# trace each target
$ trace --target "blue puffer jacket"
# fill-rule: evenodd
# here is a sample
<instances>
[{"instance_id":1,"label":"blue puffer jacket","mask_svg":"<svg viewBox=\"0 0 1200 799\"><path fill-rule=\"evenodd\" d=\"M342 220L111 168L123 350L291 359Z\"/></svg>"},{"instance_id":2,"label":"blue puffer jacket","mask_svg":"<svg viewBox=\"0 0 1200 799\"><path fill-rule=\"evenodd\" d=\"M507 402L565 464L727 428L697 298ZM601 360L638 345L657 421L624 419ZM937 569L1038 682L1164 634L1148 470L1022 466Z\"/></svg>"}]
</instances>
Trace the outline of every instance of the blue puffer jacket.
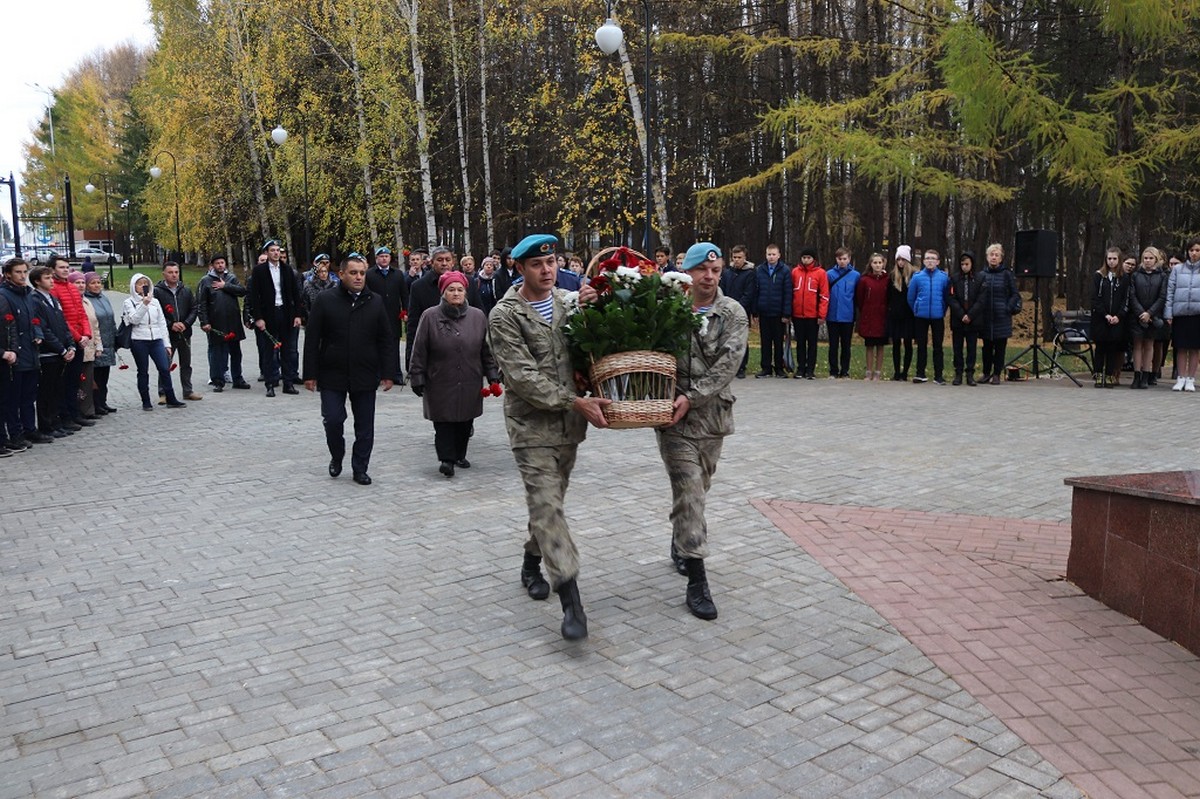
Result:
<instances>
[{"instance_id":1,"label":"blue puffer jacket","mask_svg":"<svg viewBox=\"0 0 1200 799\"><path fill-rule=\"evenodd\" d=\"M835 266L827 270L830 293L828 303L827 322L842 323L853 323L855 319L855 290L860 274L852 264L844 268Z\"/></svg>"},{"instance_id":2,"label":"blue puffer jacket","mask_svg":"<svg viewBox=\"0 0 1200 799\"><path fill-rule=\"evenodd\" d=\"M1021 300L1014 275L1005 265L1001 264L995 267L989 266L982 272L983 283L982 287L985 293L984 318L982 337L989 340L1006 339L1012 335L1012 316L1021 311Z\"/></svg>"},{"instance_id":3,"label":"blue puffer jacket","mask_svg":"<svg viewBox=\"0 0 1200 799\"><path fill-rule=\"evenodd\" d=\"M776 265L773 276L767 263L760 264L755 268L754 297L752 307L754 315L769 317L792 317L792 297L791 270L782 259Z\"/></svg>"},{"instance_id":4,"label":"blue puffer jacket","mask_svg":"<svg viewBox=\"0 0 1200 799\"><path fill-rule=\"evenodd\" d=\"M1177 316L1189 316L1200 315L1200 263L1185 262L1178 265L1172 270L1168 279L1167 296L1164 318L1169 320Z\"/></svg>"},{"instance_id":5,"label":"blue puffer jacket","mask_svg":"<svg viewBox=\"0 0 1200 799\"><path fill-rule=\"evenodd\" d=\"M924 269L914 274L908 287L907 300L916 318L934 320L943 318L946 312L950 280L947 274L939 269Z\"/></svg>"}]
</instances>

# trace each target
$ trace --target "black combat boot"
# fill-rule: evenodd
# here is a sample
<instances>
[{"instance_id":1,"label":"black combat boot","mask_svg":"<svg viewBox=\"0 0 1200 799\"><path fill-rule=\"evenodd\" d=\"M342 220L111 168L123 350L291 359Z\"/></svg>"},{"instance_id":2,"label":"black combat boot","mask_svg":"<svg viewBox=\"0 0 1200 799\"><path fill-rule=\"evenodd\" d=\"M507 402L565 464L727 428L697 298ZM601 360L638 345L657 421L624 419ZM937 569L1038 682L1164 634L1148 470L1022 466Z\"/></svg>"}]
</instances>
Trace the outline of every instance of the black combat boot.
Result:
<instances>
[{"instance_id":1,"label":"black combat boot","mask_svg":"<svg viewBox=\"0 0 1200 799\"><path fill-rule=\"evenodd\" d=\"M686 593L686 603L691 613L700 619L712 620L717 618L718 612L712 600L707 581L703 558L689 558L685 560L688 578L688 583Z\"/></svg>"},{"instance_id":2,"label":"black combat boot","mask_svg":"<svg viewBox=\"0 0 1200 799\"><path fill-rule=\"evenodd\" d=\"M588 637L587 623L575 577L559 585L556 590L559 595L564 614L560 632L565 640L580 640Z\"/></svg>"},{"instance_id":3,"label":"black combat boot","mask_svg":"<svg viewBox=\"0 0 1200 799\"><path fill-rule=\"evenodd\" d=\"M1143 386L1142 371L1135 371L1133 374L1133 379L1130 386L1131 389L1141 389Z\"/></svg>"},{"instance_id":4,"label":"black combat boot","mask_svg":"<svg viewBox=\"0 0 1200 799\"><path fill-rule=\"evenodd\" d=\"M525 552L521 573L521 584L525 587L530 598L537 600L545 600L549 595L550 587L540 571L541 556Z\"/></svg>"},{"instance_id":5,"label":"black combat boot","mask_svg":"<svg viewBox=\"0 0 1200 799\"><path fill-rule=\"evenodd\" d=\"M680 555L673 540L670 549L670 556L677 573L686 577L688 573L686 563L686 559Z\"/></svg>"}]
</instances>

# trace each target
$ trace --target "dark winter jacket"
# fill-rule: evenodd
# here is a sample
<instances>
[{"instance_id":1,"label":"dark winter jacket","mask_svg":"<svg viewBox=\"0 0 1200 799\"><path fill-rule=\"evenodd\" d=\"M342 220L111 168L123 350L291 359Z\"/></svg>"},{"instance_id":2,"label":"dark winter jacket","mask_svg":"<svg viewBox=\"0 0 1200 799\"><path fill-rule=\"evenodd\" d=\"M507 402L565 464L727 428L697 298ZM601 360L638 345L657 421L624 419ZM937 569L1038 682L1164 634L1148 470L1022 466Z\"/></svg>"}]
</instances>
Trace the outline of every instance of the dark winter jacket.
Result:
<instances>
[{"instance_id":1,"label":"dark winter jacket","mask_svg":"<svg viewBox=\"0 0 1200 799\"><path fill-rule=\"evenodd\" d=\"M983 330L984 302L983 277L973 269L969 272L958 271L950 280L948 303L950 310L950 325L952 331L977 334ZM969 317L970 322L965 324L962 320L964 316Z\"/></svg>"},{"instance_id":2,"label":"dark winter jacket","mask_svg":"<svg viewBox=\"0 0 1200 799\"><path fill-rule=\"evenodd\" d=\"M404 269L389 268L386 274L376 264L367 269L367 286L373 294L381 298L394 339L399 340L403 329L402 318L409 304L410 294L410 286Z\"/></svg>"},{"instance_id":3,"label":"dark winter jacket","mask_svg":"<svg viewBox=\"0 0 1200 799\"><path fill-rule=\"evenodd\" d=\"M1129 304L1129 288L1130 282L1128 276L1113 274L1109 277L1098 272L1093 275L1092 288L1092 308L1090 334L1093 340L1099 342L1123 342L1126 337L1125 319ZM1120 320L1116 325L1111 324L1106 320L1106 316L1115 316Z\"/></svg>"},{"instance_id":4,"label":"dark winter jacket","mask_svg":"<svg viewBox=\"0 0 1200 799\"><path fill-rule=\"evenodd\" d=\"M201 326L209 325L212 329L208 333L215 338L234 332L236 341L244 340L246 336L242 321L239 299L247 295L247 288L241 285L236 276L227 270L221 276L211 269L199 283L197 293L197 320ZM218 291L212 288L220 276L223 285Z\"/></svg>"},{"instance_id":5,"label":"dark winter jacket","mask_svg":"<svg viewBox=\"0 0 1200 799\"><path fill-rule=\"evenodd\" d=\"M303 380L316 380L318 389L329 389L339 391L374 391L385 376L390 379L398 370L396 345L382 299L366 286L356 299L343 281L337 288L318 294L308 319L303 352Z\"/></svg>"},{"instance_id":6,"label":"dark winter jacket","mask_svg":"<svg viewBox=\"0 0 1200 799\"><path fill-rule=\"evenodd\" d=\"M482 415L483 404L480 392L485 378L490 382L499 382L499 374L487 341L487 318L479 309L467 306L458 312L443 301L424 314L416 333L409 369L411 383L414 388L423 388L423 406L425 418L435 422L463 422Z\"/></svg>"},{"instance_id":7,"label":"dark winter jacket","mask_svg":"<svg viewBox=\"0 0 1200 799\"><path fill-rule=\"evenodd\" d=\"M1143 331L1152 333L1163 328L1163 314L1166 306L1168 276L1162 268L1149 272L1139 268L1133 273L1129 295L1129 322L1131 329L1135 325ZM1144 311L1150 314L1150 321L1143 325L1139 318Z\"/></svg>"},{"instance_id":8,"label":"dark winter jacket","mask_svg":"<svg viewBox=\"0 0 1200 799\"><path fill-rule=\"evenodd\" d=\"M339 285L339 281L331 273L323 281L315 275L312 276L303 283L301 293L304 319L308 317L317 296L325 291L335 288Z\"/></svg>"},{"instance_id":9,"label":"dark winter jacket","mask_svg":"<svg viewBox=\"0 0 1200 799\"><path fill-rule=\"evenodd\" d=\"M168 287L165 281L159 281L154 288L154 295L162 308L165 316L172 340L180 338L190 338L192 334L192 329L197 317L197 308L194 295L188 287L181 282L177 283L174 291ZM178 333L170 327L177 322L181 322L185 325L185 329Z\"/></svg>"},{"instance_id":10,"label":"dark winter jacket","mask_svg":"<svg viewBox=\"0 0 1200 799\"><path fill-rule=\"evenodd\" d=\"M60 303L53 297L34 290L31 295L36 306L36 312L42 334L42 342L40 346L40 355L42 359L64 356L69 348L74 346L74 341Z\"/></svg>"},{"instance_id":11,"label":"dark winter jacket","mask_svg":"<svg viewBox=\"0 0 1200 799\"><path fill-rule=\"evenodd\" d=\"M34 341L43 337L39 314L39 306L33 296L33 290L29 285L18 286L6 279L0 285L0 351L15 351L18 357L12 368L18 371L31 371L39 368L39 350ZM13 318L11 322L6 318L11 314Z\"/></svg>"},{"instance_id":12,"label":"dark winter jacket","mask_svg":"<svg viewBox=\"0 0 1200 799\"><path fill-rule=\"evenodd\" d=\"M754 270L755 279L753 284L751 309L754 316L790 318L792 314L792 270L781 258L772 273L768 263L759 264Z\"/></svg>"},{"instance_id":13,"label":"dark winter jacket","mask_svg":"<svg viewBox=\"0 0 1200 799\"><path fill-rule=\"evenodd\" d=\"M726 296L740 304L748 317L754 312L751 306L753 296L753 288L756 277L756 271L753 266L739 270L729 266L723 271L720 283L720 289Z\"/></svg>"},{"instance_id":14,"label":"dark winter jacket","mask_svg":"<svg viewBox=\"0 0 1200 799\"><path fill-rule=\"evenodd\" d=\"M1015 276L1005 265L1001 264L995 267L989 266L981 273L985 298L983 319L982 336L986 340L1008 339L1012 333L1012 317L1021 310L1021 300Z\"/></svg>"},{"instance_id":15,"label":"dark winter jacket","mask_svg":"<svg viewBox=\"0 0 1200 799\"><path fill-rule=\"evenodd\" d=\"M889 275L887 301L887 337L895 339L913 339L915 335L915 321L913 313L907 299L909 281L902 279L900 287L896 287L893 281L894 274Z\"/></svg>"},{"instance_id":16,"label":"dark winter jacket","mask_svg":"<svg viewBox=\"0 0 1200 799\"><path fill-rule=\"evenodd\" d=\"M496 293L496 282L494 276L491 278L484 278L480 275L476 281L476 287L480 302L479 306L486 316L490 315L491 311L495 306L498 299Z\"/></svg>"}]
</instances>

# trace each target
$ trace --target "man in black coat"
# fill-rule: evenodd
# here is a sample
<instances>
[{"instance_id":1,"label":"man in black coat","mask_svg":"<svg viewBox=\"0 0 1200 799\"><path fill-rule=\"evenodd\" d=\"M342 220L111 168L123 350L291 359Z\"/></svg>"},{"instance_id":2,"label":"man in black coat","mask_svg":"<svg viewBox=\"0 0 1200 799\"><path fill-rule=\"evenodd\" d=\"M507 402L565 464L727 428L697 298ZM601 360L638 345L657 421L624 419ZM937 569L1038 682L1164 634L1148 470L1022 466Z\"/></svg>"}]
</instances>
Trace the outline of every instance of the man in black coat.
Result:
<instances>
[{"instance_id":1,"label":"man in black coat","mask_svg":"<svg viewBox=\"0 0 1200 799\"><path fill-rule=\"evenodd\" d=\"M243 379L241 342L245 337L239 298L246 296L247 290L227 268L225 256L218 254L211 257L209 272L200 281L197 291L197 318L202 329L208 336L208 354L210 381L216 394L224 390L226 370L230 372L234 389L251 389L249 383Z\"/></svg>"},{"instance_id":2,"label":"man in black coat","mask_svg":"<svg viewBox=\"0 0 1200 799\"><path fill-rule=\"evenodd\" d=\"M731 248L731 260L721 277L720 288L725 295L739 303L749 319L752 313L753 293L755 286L755 265L748 260L746 246L739 244ZM735 377L745 379L749 352L748 346Z\"/></svg>"},{"instance_id":3,"label":"man in black coat","mask_svg":"<svg viewBox=\"0 0 1200 799\"><path fill-rule=\"evenodd\" d=\"M382 299L366 286L367 265L363 257L353 254L342 262L339 287L318 294L309 315L304 350L304 385L310 392L320 388L322 417L331 459L328 469L331 477L337 477L341 472L345 452L344 425L347 415L345 406L348 395L354 418L354 440L351 459L354 482L369 486L372 481L367 472L373 444L375 402L377 386L388 392L392 387L398 353Z\"/></svg>"},{"instance_id":4,"label":"man in black coat","mask_svg":"<svg viewBox=\"0 0 1200 799\"><path fill-rule=\"evenodd\" d=\"M394 268L392 264L393 255L389 247L381 247L375 250L375 265L368 270L366 278L368 288L382 299L392 333L397 354L397 368L394 378L395 384L404 385L403 369L399 364L399 347L403 329L403 320L409 301L409 282L402 268Z\"/></svg>"},{"instance_id":5,"label":"man in black coat","mask_svg":"<svg viewBox=\"0 0 1200 799\"><path fill-rule=\"evenodd\" d=\"M299 382L298 336L301 323L301 304L295 270L280 259L281 251L278 241L270 240L264 244L263 252L267 255L267 260L255 266L251 276L247 302L256 332L260 363L268 397L273 397L282 373L284 394L299 394L294 384Z\"/></svg>"},{"instance_id":6,"label":"man in black coat","mask_svg":"<svg viewBox=\"0 0 1200 799\"><path fill-rule=\"evenodd\" d=\"M193 293L180 279L180 267L175 261L167 261L162 270L163 279L154 286L154 295L163 309L168 327L172 350L171 357L178 355L180 380L185 400L196 401L203 398L192 389L191 339L194 325L197 318L197 307ZM159 404L165 404L167 391L160 377L159 394Z\"/></svg>"},{"instance_id":7,"label":"man in black coat","mask_svg":"<svg viewBox=\"0 0 1200 799\"><path fill-rule=\"evenodd\" d=\"M438 246L431 249L431 268L411 285L407 314L406 362L411 363L412 346L421 315L430 308L435 307L441 302L441 295L438 289L438 282L442 274L453 269L455 261L453 252L448 247Z\"/></svg>"}]
</instances>

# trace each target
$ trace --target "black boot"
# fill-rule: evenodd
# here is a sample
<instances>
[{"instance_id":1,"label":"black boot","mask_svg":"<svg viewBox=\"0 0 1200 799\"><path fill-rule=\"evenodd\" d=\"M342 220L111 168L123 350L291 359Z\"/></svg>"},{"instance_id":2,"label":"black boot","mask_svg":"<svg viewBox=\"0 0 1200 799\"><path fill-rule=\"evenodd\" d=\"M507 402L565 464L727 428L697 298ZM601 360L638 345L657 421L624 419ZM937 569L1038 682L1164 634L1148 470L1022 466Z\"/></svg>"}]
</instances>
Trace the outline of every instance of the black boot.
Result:
<instances>
[{"instance_id":1,"label":"black boot","mask_svg":"<svg viewBox=\"0 0 1200 799\"><path fill-rule=\"evenodd\" d=\"M688 573L686 565L686 559L680 555L673 540L670 549L670 557L678 574L686 577Z\"/></svg>"},{"instance_id":2,"label":"black boot","mask_svg":"<svg viewBox=\"0 0 1200 799\"><path fill-rule=\"evenodd\" d=\"M537 600L545 600L549 595L550 587L540 571L541 556L525 552L521 573L521 584L525 587L530 598Z\"/></svg>"},{"instance_id":3,"label":"black boot","mask_svg":"<svg viewBox=\"0 0 1200 799\"><path fill-rule=\"evenodd\" d=\"M1135 371L1133 374L1133 379L1130 386L1131 389L1138 389L1142 388L1142 371Z\"/></svg>"},{"instance_id":4,"label":"black boot","mask_svg":"<svg viewBox=\"0 0 1200 799\"><path fill-rule=\"evenodd\" d=\"M703 558L689 558L685 560L688 577L688 583L686 593L686 603L691 613L696 617L707 620L717 619L718 612L712 600L707 581Z\"/></svg>"},{"instance_id":5,"label":"black boot","mask_svg":"<svg viewBox=\"0 0 1200 799\"><path fill-rule=\"evenodd\" d=\"M559 595L564 615L561 627L562 638L569 640L580 640L588 637L587 623L575 577L558 586L556 590Z\"/></svg>"},{"instance_id":6,"label":"black boot","mask_svg":"<svg viewBox=\"0 0 1200 799\"><path fill-rule=\"evenodd\" d=\"M960 386L963 381L963 376L961 372L956 372L952 382L952 386Z\"/></svg>"}]
</instances>

